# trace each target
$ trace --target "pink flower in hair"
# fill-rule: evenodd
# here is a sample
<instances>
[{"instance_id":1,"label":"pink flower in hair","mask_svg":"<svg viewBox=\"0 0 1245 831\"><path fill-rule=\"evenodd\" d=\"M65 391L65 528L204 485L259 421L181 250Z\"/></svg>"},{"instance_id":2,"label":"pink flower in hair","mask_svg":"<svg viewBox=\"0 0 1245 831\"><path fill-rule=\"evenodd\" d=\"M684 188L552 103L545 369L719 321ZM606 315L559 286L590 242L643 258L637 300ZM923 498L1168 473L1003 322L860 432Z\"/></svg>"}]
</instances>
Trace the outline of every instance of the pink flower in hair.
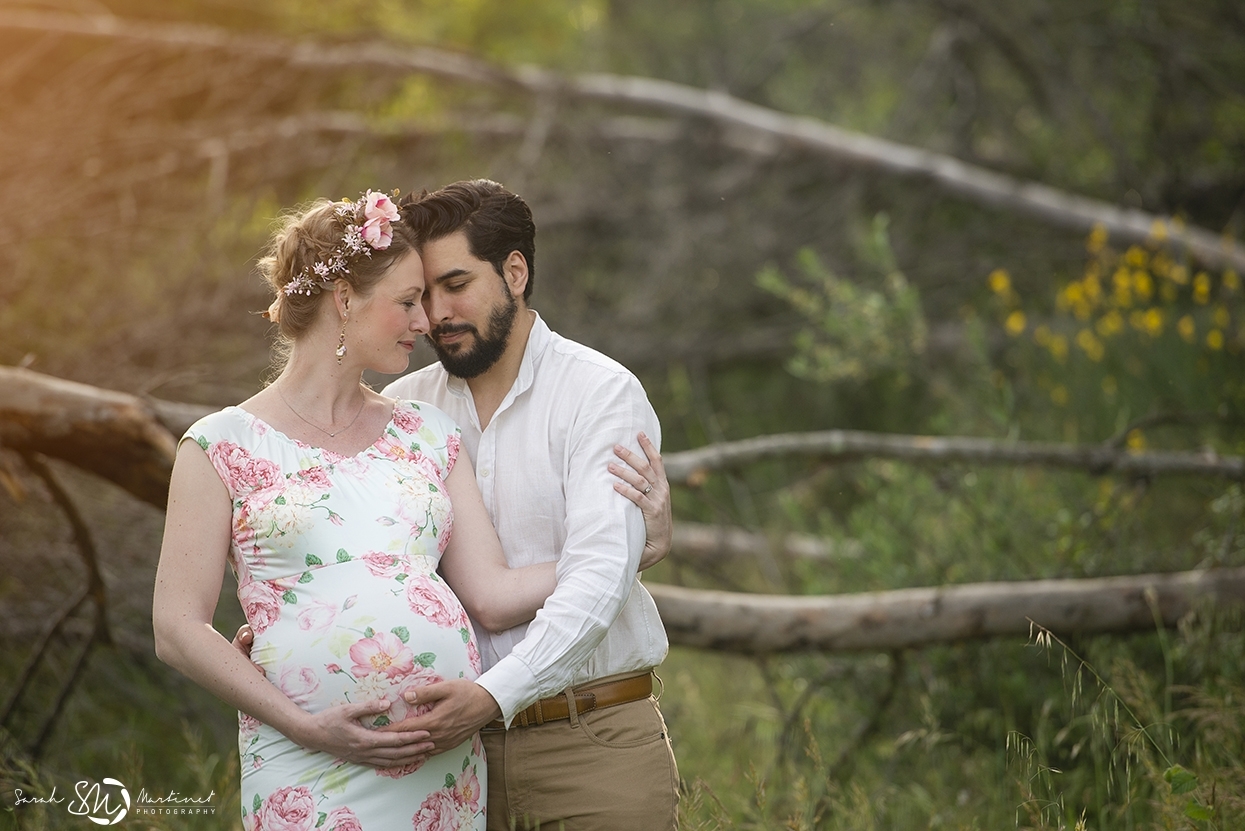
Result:
<instances>
[{"instance_id":1,"label":"pink flower in hair","mask_svg":"<svg viewBox=\"0 0 1245 831\"><path fill-rule=\"evenodd\" d=\"M382 192L368 190L365 195L364 215L367 220L383 218L391 222L397 221L400 215L390 196Z\"/></svg>"},{"instance_id":2,"label":"pink flower in hair","mask_svg":"<svg viewBox=\"0 0 1245 831\"><path fill-rule=\"evenodd\" d=\"M369 190L366 194L363 209L365 221L361 228L362 237L374 249L387 249L392 241L392 231L390 223L398 221L399 213L391 198L386 194Z\"/></svg>"}]
</instances>

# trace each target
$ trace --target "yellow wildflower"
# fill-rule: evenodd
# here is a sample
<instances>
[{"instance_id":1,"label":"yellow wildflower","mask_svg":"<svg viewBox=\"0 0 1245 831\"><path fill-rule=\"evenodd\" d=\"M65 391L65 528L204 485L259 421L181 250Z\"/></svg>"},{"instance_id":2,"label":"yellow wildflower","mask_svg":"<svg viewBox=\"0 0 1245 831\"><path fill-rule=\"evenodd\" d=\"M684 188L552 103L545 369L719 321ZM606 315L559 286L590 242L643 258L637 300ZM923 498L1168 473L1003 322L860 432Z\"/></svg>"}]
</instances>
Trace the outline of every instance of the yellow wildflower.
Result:
<instances>
[{"instance_id":1,"label":"yellow wildflower","mask_svg":"<svg viewBox=\"0 0 1245 831\"><path fill-rule=\"evenodd\" d=\"M1088 358L1094 362L1100 362L1104 355L1105 350L1101 341L1094 335L1092 331L1086 328L1079 331L1076 338L1076 343L1085 353Z\"/></svg>"},{"instance_id":2,"label":"yellow wildflower","mask_svg":"<svg viewBox=\"0 0 1245 831\"><path fill-rule=\"evenodd\" d=\"M1142 270L1135 270L1132 275L1132 288L1141 301L1148 301L1151 297L1153 293L1153 283L1150 274Z\"/></svg>"},{"instance_id":3,"label":"yellow wildflower","mask_svg":"<svg viewBox=\"0 0 1245 831\"><path fill-rule=\"evenodd\" d=\"M1206 341L1207 347L1213 351L1217 351L1222 350L1224 343L1224 336L1221 330L1213 329L1207 334Z\"/></svg>"},{"instance_id":4,"label":"yellow wildflower","mask_svg":"<svg viewBox=\"0 0 1245 831\"><path fill-rule=\"evenodd\" d=\"M1020 335L1025 330L1027 323L1025 314L1021 310L1017 310L1010 313L1006 319L1005 323L1005 327L1010 336L1014 337Z\"/></svg>"},{"instance_id":5,"label":"yellow wildflower","mask_svg":"<svg viewBox=\"0 0 1245 831\"><path fill-rule=\"evenodd\" d=\"M989 287L993 293L1001 295L1007 294L1010 290L1011 286L1010 278L1008 272L1003 269L996 269L989 274L988 279Z\"/></svg>"},{"instance_id":6,"label":"yellow wildflower","mask_svg":"<svg viewBox=\"0 0 1245 831\"><path fill-rule=\"evenodd\" d=\"M1193 283L1193 299L1200 304L1205 304L1209 302L1211 287L1211 281L1209 276L1206 272L1202 271L1195 276Z\"/></svg>"},{"instance_id":7,"label":"yellow wildflower","mask_svg":"<svg viewBox=\"0 0 1245 831\"><path fill-rule=\"evenodd\" d=\"M1161 309L1152 307L1144 313L1143 322L1143 326L1146 333L1152 337L1156 337L1162 333L1164 322L1164 315Z\"/></svg>"},{"instance_id":8,"label":"yellow wildflower","mask_svg":"<svg viewBox=\"0 0 1245 831\"><path fill-rule=\"evenodd\" d=\"M1134 245L1129 248L1125 255L1125 262L1130 265L1136 268L1144 268L1147 264L1149 260L1149 256L1145 250L1138 246Z\"/></svg>"},{"instance_id":9,"label":"yellow wildflower","mask_svg":"<svg viewBox=\"0 0 1245 831\"><path fill-rule=\"evenodd\" d=\"M1114 298L1116 305L1127 309L1132 303L1132 283L1129 271L1125 267L1121 267L1113 273Z\"/></svg>"},{"instance_id":10,"label":"yellow wildflower","mask_svg":"<svg viewBox=\"0 0 1245 831\"><path fill-rule=\"evenodd\" d=\"M1166 240L1168 232L1166 223L1161 219L1156 219L1151 226L1149 234L1149 238L1154 241L1160 243Z\"/></svg>"},{"instance_id":11,"label":"yellow wildflower","mask_svg":"<svg viewBox=\"0 0 1245 831\"><path fill-rule=\"evenodd\" d=\"M1240 288L1241 282L1238 273L1232 269L1226 269L1222 275L1222 284L1225 290L1231 292L1235 292Z\"/></svg>"},{"instance_id":12,"label":"yellow wildflower","mask_svg":"<svg viewBox=\"0 0 1245 831\"><path fill-rule=\"evenodd\" d=\"M1230 315L1226 306L1222 304L1218 304L1215 308L1212 314L1212 320L1215 325L1222 329L1226 329L1230 321Z\"/></svg>"},{"instance_id":13,"label":"yellow wildflower","mask_svg":"<svg viewBox=\"0 0 1245 831\"><path fill-rule=\"evenodd\" d=\"M1053 402L1059 406L1064 406L1068 403L1069 397L1068 390L1062 385L1057 385L1051 390L1050 395Z\"/></svg>"},{"instance_id":14,"label":"yellow wildflower","mask_svg":"<svg viewBox=\"0 0 1245 831\"><path fill-rule=\"evenodd\" d=\"M1193 343L1196 335L1196 328L1195 323L1191 315L1184 315L1178 322L1176 327L1178 332L1182 339L1189 343Z\"/></svg>"},{"instance_id":15,"label":"yellow wildflower","mask_svg":"<svg viewBox=\"0 0 1245 831\"><path fill-rule=\"evenodd\" d=\"M1124 323L1122 317L1119 312L1115 310L1111 310L1097 321L1096 326L1099 335L1105 338L1108 338L1122 331Z\"/></svg>"},{"instance_id":16,"label":"yellow wildflower","mask_svg":"<svg viewBox=\"0 0 1245 831\"><path fill-rule=\"evenodd\" d=\"M1133 452L1139 452L1145 449L1146 443L1143 432L1138 428L1134 428L1127 433L1126 440L1126 444L1128 449Z\"/></svg>"},{"instance_id":17,"label":"yellow wildflower","mask_svg":"<svg viewBox=\"0 0 1245 831\"><path fill-rule=\"evenodd\" d=\"M1087 250L1091 253L1098 253L1106 246L1108 239L1108 232L1105 226L1101 223L1095 223L1091 231L1087 240Z\"/></svg>"},{"instance_id":18,"label":"yellow wildflower","mask_svg":"<svg viewBox=\"0 0 1245 831\"><path fill-rule=\"evenodd\" d=\"M1084 296L1081 284L1078 282L1071 282L1064 288L1064 300L1067 306L1071 307L1082 301Z\"/></svg>"}]
</instances>

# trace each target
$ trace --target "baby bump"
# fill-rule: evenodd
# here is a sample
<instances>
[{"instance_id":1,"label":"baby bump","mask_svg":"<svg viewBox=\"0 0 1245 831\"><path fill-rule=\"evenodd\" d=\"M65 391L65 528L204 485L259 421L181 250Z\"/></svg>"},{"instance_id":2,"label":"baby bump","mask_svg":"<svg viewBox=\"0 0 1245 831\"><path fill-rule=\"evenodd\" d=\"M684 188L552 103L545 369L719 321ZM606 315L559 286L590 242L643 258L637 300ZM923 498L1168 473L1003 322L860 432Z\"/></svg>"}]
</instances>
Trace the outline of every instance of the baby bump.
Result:
<instances>
[{"instance_id":1,"label":"baby bump","mask_svg":"<svg viewBox=\"0 0 1245 831\"><path fill-rule=\"evenodd\" d=\"M252 657L276 686L303 708L313 713L336 704L386 699L394 703L388 715L377 718L376 727L409 714L403 696L408 690L441 680L478 677L481 670L478 650L464 609L447 585L434 573L403 558L380 554L369 563L365 558L326 566L287 579L252 582L238 594L256 635Z\"/></svg>"}]
</instances>

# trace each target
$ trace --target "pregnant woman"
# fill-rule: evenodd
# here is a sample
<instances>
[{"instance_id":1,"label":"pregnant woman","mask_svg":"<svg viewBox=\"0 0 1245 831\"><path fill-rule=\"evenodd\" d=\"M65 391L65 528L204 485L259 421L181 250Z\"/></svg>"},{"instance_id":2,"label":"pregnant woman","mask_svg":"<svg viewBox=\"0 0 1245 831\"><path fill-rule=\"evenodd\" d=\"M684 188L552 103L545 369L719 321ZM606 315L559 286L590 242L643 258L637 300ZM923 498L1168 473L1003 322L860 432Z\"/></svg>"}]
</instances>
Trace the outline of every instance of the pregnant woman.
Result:
<instances>
[{"instance_id":1,"label":"pregnant woman","mask_svg":"<svg viewBox=\"0 0 1245 831\"><path fill-rule=\"evenodd\" d=\"M402 694L442 679L477 678L482 666L467 613L489 629L506 629L532 618L555 585L554 563L509 570L450 417L429 405L385 398L360 382L364 369L399 374L428 322L421 303L424 281L421 259L389 196L369 191L360 202L321 202L285 220L260 268L277 296L268 314L279 326L285 364L276 381L248 400L208 416L189 428L177 451L154 599L155 646L161 658L239 710L243 824L248 829L484 829L486 769L478 738L431 758L425 734L375 731L412 713ZM237 576L238 596L254 634L251 656L261 673L211 627L226 562ZM649 518L663 518L666 506L625 487ZM622 457L644 473L653 470L628 451Z\"/></svg>"}]
</instances>

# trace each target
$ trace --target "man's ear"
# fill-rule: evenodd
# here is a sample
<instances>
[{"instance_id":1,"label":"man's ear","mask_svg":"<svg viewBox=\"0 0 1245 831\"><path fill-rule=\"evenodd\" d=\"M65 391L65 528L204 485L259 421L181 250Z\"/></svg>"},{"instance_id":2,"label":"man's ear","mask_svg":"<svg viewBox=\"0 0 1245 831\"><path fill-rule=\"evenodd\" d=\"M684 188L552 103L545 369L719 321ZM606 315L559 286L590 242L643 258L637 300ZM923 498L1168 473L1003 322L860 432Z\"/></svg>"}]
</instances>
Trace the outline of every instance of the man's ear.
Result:
<instances>
[{"instance_id":1,"label":"man's ear","mask_svg":"<svg viewBox=\"0 0 1245 831\"><path fill-rule=\"evenodd\" d=\"M527 286L529 275L527 260L522 253L516 250L510 253L503 264L503 277L508 286L511 293L515 298L522 298Z\"/></svg>"}]
</instances>

